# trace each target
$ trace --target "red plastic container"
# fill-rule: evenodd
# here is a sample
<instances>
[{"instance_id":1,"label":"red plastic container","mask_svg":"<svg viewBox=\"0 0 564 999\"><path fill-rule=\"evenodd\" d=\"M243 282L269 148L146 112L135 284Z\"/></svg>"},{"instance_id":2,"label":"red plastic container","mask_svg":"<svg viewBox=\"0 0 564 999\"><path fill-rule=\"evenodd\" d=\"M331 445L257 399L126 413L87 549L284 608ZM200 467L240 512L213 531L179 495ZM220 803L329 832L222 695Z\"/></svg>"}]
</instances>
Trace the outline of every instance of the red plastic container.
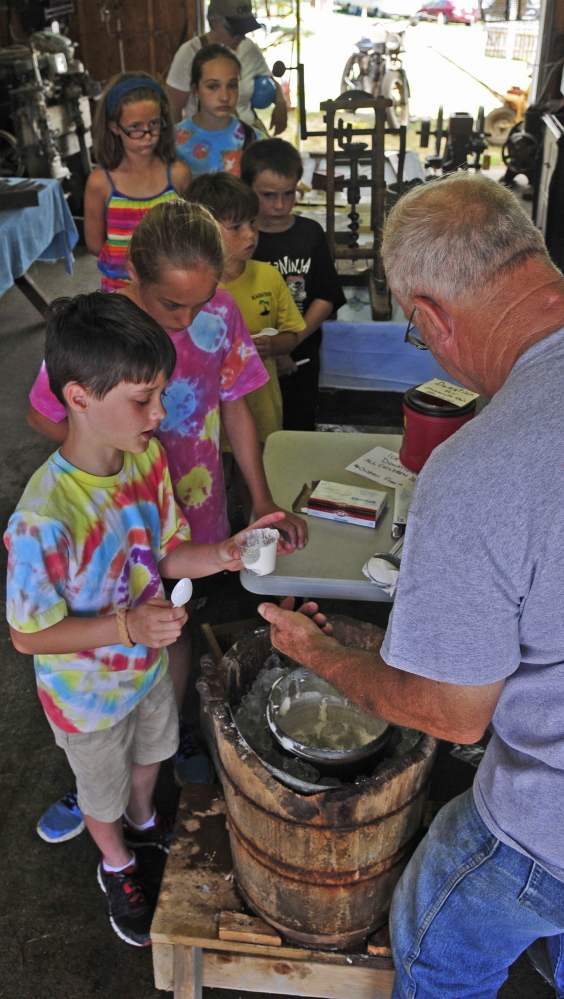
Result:
<instances>
[{"instance_id":1,"label":"red plastic container","mask_svg":"<svg viewBox=\"0 0 564 999\"><path fill-rule=\"evenodd\" d=\"M434 449L467 422L475 415L476 399L461 407L419 391L418 387L413 387L406 392L403 399L404 421L404 436L399 456L403 465L413 472L419 472Z\"/></svg>"}]
</instances>

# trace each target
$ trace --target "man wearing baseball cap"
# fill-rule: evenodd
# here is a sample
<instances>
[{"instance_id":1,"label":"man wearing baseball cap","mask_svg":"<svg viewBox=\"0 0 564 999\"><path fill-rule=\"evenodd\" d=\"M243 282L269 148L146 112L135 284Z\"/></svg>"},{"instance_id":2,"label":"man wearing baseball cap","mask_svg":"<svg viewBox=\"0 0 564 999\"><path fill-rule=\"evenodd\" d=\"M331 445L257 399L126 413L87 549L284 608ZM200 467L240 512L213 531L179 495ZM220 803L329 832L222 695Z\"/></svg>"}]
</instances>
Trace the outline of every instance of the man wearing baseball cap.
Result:
<instances>
[{"instance_id":1,"label":"man wearing baseball cap","mask_svg":"<svg viewBox=\"0 0 564 999\"><path fill-rule=\"evenodd\" d=\"M237 116L250 124L256 123L256 115L250 104L256 76L267 76L271 78L272 74L259 47L244 35L259 28L260 24L255 18L250 0L211 0L208 7L209 30L206 34L195 37L180 46L174 57L167 77L166 86L175 122L184 117L190 117L197 112L197 104L191 92L191 72L194 56L203 45L217 43L227 46L235 52L241 64L241 76L239 90L239 100L236 110ZM287 124L287 107L280 85L275 80L276 96L270 125L276 136L284 131Z\"/></svg>"}]
</instances>

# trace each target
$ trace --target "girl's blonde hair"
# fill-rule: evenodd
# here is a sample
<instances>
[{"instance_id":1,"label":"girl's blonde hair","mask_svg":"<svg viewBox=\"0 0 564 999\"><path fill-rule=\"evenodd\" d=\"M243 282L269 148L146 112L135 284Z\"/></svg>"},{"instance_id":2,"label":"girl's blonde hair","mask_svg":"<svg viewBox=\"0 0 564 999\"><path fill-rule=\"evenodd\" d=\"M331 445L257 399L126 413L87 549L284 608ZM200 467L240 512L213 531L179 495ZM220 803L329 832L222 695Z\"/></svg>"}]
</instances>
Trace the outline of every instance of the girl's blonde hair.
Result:
<instances>
[{"instance_id":1,"label":"girl's blonde hair","mask_svg":"<svg viewBox=\"0 0 564 999\"><path fill-rule=\"evenodd\" d=\"M188 271L197 269L203 265L211 267L217 274L219 281L224 265L224 254L220 228L206 207L179 198L174 200L157 204L145 214L134 230L129 247L129 257L141 286L156 284L162 279L163 265Z\"/></svg>"},{"instance_id":2,"label":"girl's blonde hair","mask_svg":"<svg viewBox=\"0 0 564 999\"><path fill-rule=\"evenodd\" d=\"M174 138L174 129L170 106L164 91L153 77L142 71L120 73L111 78L99 97L94 118L93 131L94 154L98 164L110 171L115 170L123 160L124 152L121 136L110 130L110 123L119 124L125 105L149 99L159 104L160 116L165 120L165 126L161 131L155 153L167 165L177 160ZM145 87L141 85L130 90L122 96L108 113L107 107L108 95L115 86L129 79L150 80L152 85Z\"/></svg>"}]
</instances>

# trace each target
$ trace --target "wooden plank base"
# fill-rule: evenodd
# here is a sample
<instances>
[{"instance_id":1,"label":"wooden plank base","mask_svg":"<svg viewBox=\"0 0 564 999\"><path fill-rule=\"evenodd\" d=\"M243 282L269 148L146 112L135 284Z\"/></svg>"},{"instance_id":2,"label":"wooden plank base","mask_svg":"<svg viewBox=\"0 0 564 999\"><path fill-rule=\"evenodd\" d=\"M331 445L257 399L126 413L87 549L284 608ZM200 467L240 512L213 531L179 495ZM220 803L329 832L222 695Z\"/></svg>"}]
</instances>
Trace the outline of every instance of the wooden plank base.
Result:
<instances>
[{"instance_id":1,"label":"wooden plank base","mask_svg":"<svg viewBox=\"0 0 564 999\"><path fill-rule=\"evenodd\" d=\"M228 835L225 825L225 804L220 786L185 784L182 791L174 834L152 927L153 959L156 988L174 992L174 999L202 999L202 987L212 987L327 999L390 999L394 976L389 958L370 955L363 951L342 952L313 950L280 941L275 930L269 927L273 942L258 943L256 930L266 924L247 913L234 884ZM221 913L225 926L227 914L237 925L244 939L220 939ZM237 916L245 925L239 927Z\"/></svg>"},{"instance_id":2,"label":"wooden plank base","mask_svg":"<svg viewBox=\"0 0 564 999\"><path fill-rule=\"evenodd\" d=\"M265 921L257 917L252 917L240 912L224 912L220 912L219 927L219 939L226 940L247 942L265 945L282 946L282 940L278 933Z\"/></svg>"}]
</instances>

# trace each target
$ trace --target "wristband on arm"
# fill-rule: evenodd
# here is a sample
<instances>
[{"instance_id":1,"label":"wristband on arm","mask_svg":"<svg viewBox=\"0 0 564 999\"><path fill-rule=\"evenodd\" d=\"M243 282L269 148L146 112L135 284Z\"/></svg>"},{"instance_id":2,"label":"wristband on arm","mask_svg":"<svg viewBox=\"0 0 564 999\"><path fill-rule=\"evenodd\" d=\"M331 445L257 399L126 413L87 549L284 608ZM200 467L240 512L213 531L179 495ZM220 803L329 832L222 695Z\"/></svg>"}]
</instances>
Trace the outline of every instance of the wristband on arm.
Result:
<instances>
[{"instance_id":1,"label":"wristband on arm","mask_svg":"<svg viewBox=\"0 0 564 999\"><path fill-rule=\"evenodd\" d=\"M132 648L135 644L130 637L127 626L127 609L123 607L120 607L117 612L117 625L120 642L125 648Z\"/></svg>"}]
</instances>

